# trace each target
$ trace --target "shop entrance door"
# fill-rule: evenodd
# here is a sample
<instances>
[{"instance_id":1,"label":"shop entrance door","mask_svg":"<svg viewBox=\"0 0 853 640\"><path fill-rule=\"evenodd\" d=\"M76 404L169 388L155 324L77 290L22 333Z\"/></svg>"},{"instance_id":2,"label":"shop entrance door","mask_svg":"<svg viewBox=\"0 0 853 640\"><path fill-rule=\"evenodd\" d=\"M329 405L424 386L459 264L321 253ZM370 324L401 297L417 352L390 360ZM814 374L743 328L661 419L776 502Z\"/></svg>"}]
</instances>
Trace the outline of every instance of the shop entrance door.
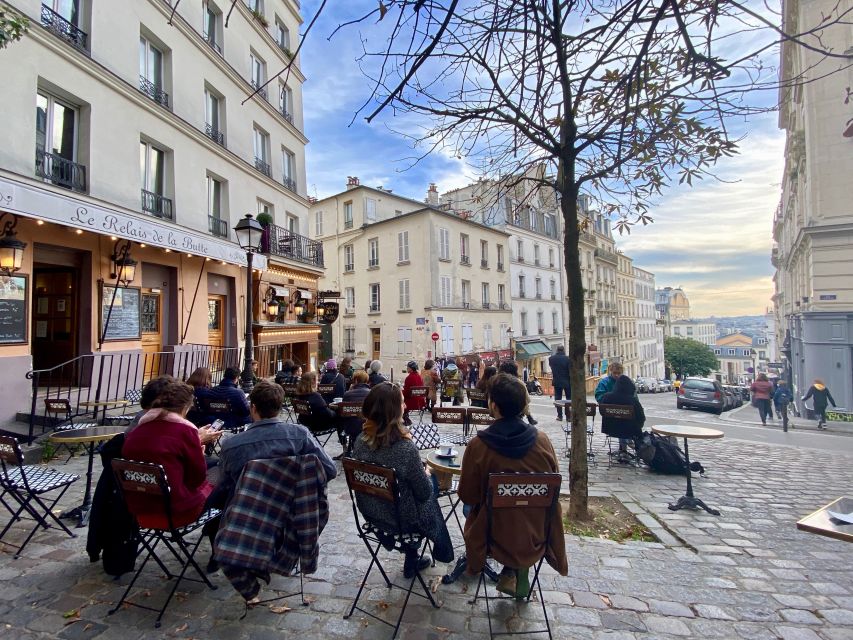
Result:
<instances>
[{"instance_id":1,"label":"shop entrance door","mask_svg":"<svg viewBox=\"0 0 853 640\"><path fill-rule=\"evenodd\" d=\"M377 360L380 359L381 349L381 328L371 328L372 357L373 360Z\"/></svg>"},{"instance_id":2,"label":"shop entrance door","mask_svg":"<svg viewBox=\"0 0 853 640\"><path fill-rule=\"evenodd\" d=\"M34 269L34 276L32 320L32 356L34 369L47 369L71 360L77 355L78 330L78 291L79 271L73 268L63 267L36 267Z\"/></svg>"},{"instance_id":3,"label":"shop entrance door","mask_svg":"<svg viewBox=\"0 0 853 640\"><path fill-rule=\"evenodd\" d=\"M142 292L141 327L141 342L145 360L144 377L145 382L161 374L161 360L163 327L162 320L162 292L158 289L144 288Z\"/></svg>"},{"instance_id":4,"label":"shop entrance door","mask_svg":"<svg viewBox=\"0 0 853 640\"><path fill-rule=\"evenodd\" d=\"M208 295L208 345L212 347L222 347L224 343L225 296L219 295Z\"/></svg>"}]
</instances>

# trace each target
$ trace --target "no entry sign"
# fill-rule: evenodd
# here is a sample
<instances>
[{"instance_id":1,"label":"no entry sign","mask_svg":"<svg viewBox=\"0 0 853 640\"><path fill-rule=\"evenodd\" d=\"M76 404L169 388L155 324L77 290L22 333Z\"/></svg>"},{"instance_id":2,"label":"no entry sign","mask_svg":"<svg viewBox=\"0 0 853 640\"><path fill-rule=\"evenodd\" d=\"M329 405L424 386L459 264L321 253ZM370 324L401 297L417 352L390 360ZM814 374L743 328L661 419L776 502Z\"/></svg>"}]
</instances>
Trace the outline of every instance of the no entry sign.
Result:
<instances>
[{"instance_id":1,"label":"no entry sign","mask_svg":"<svg viewBox=\"0 0 853 640\"><path fill-rule=\"evenodd\" d=\"M440 337L438 333L437 332L433 332L431 335L431 339L435 342L439 340Z\"/></svg>"}]
</instances>

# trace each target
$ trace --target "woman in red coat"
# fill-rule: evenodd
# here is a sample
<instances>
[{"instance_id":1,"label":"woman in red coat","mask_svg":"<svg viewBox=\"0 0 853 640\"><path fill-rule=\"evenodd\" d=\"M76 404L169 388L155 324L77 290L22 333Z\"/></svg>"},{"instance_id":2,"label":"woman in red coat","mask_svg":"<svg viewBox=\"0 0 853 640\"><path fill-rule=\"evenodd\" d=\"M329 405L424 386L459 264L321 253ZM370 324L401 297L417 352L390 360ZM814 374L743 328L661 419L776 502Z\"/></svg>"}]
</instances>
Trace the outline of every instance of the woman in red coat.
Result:
<instances>
[{"instance_id":1,"label":"woman in red coat","mask_svg":"<svg viewBox=\"0 0 853 640\"><path fill-rule=\"evenodd\" d=\"M199 429L185 418L193 402L194 389L187 384L173 378L164 382L162 389L151 408L140 420L138 426L127 433L122 450L122 457L130 460L158 464L164 467L171 490L172 525L179 528L196 520L203 510L206 500L214 487L207 481L207 467L203 450L207 441L215 440L221 434L206 427ZM169 528L161 496L127 494L126 498L129 509L142 527Z\"/></svg>"},{"instance_id":2,"label":"woman in red coat","mask_svg":"<svg viewBox=\"0 0 853 640\"><path fill-rule=\"evenodd\" d=\"M409 410L421 411L425 405L425 396L420 396L414 397L411 393L412 387L424 386L423 380L421 376L418 372L418 364L414 361L407 362L407 376L404 381L403 394L405 405L405 409L403 417L405 426L412 425L409 415Z\"/></svg>"}]
</instances>

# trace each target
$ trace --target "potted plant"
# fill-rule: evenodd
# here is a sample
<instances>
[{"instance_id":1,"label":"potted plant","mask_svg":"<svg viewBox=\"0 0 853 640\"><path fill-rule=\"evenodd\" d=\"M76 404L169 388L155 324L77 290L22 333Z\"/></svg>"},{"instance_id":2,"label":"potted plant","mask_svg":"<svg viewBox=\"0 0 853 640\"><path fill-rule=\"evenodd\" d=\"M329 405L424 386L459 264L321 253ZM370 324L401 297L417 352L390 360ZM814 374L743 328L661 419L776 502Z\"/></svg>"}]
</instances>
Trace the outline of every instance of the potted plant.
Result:
<instances>
[{"instance_id":1,"label":"potted plant","mask_svg":"<svg viewBox=\"0 0 853 640\"><path fill-rule=\"evenodd\" d=\"M270 227L274 222L273 216L266 212L262 212L256 215L256 220L261 224L263 228L261 240L261 249L262 253L270 253Z\"/></svg>"},{"instance_id":2,"label":"potted plant","mask_svg":"<svg viewBox=\"0 0 853 640\"><path fill-rule=\"evenodd\" d=\"M269 23L263 14L259 11L255 9L249 9L254 19L265 28L269 27Z\"/></svg>"}]
</instances>

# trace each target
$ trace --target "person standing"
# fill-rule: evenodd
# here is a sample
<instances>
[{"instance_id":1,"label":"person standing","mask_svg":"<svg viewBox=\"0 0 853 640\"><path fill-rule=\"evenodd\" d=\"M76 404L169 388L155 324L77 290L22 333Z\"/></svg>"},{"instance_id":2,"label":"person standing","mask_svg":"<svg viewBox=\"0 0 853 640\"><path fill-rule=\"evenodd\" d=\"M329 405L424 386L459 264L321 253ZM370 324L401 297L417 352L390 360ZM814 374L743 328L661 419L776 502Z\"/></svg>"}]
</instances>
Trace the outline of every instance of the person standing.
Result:
<instances>
[{"instance_id":1,"label":"person standing","mask_svg":"<svg viewBox=\"0 0 853 640\"><path fill-rule=\"evenodd\" d=\"M551 371L555 402L559 403L565 395L566 401L571 401L570 368L570 360L566 354L564 345L558 345L556 353L549 357L549 366ZM563 417L563 408L561 404L557 404L557 421L562 421Z\"/></svg>"},{"instance_id":2,"label":"person standing","mask_svg":"<svg viewBox=\"0 0 853 640\"><path fill-rule=\"evenodd\" d=\"M423 411L425 400L423 396L412 397L412 387L419 387L423 386L423 380L421 376L418 372L418 366L416 362L412 360L407 363L407 375L404 381L403 394L405 405L403 416L404 425L409 427L412 423L409 414L409 410L418 411Z\"/></svg>"},{"instance_id":3,"label":"person standing","mask_svg":"<svg viewBox=\"0 0 853 640\"><path fill-rule=\"evenodd\" d=\"M763 425L766 425L767 416L772 415L770 407L773 388L765 373L759 373L756 379L752 384L750 388L753 399L753 403L758 409L759 415Z\"/></svg>"},{"instance_id":4,"label":"person standing","mask_svg":"<svg viewBox=\"0 0 853 640\"><path fill-rule=\"evenodd\" d=\"M435 367L435 363L432 359L428 359L425 363L422 378L424 386L428 387L427 396L427 408L431 410L434 407L437 400L437 390L441 382L440 377Z\"/></svg>"},{"instance_id":5,"label":"person standing","mask_svg":"<svg viewBox=\"0 0 853 640\"><path fill-rule=\"evenodd\" d=\"M804 402L809 399L813 399L814 412L818 415L818 429L825 429L827 403L830 402L834 408L837 406L829 390L825 384L821 379L815 379L805 396L800 399Z\"/></svg>"}]
</instances>

